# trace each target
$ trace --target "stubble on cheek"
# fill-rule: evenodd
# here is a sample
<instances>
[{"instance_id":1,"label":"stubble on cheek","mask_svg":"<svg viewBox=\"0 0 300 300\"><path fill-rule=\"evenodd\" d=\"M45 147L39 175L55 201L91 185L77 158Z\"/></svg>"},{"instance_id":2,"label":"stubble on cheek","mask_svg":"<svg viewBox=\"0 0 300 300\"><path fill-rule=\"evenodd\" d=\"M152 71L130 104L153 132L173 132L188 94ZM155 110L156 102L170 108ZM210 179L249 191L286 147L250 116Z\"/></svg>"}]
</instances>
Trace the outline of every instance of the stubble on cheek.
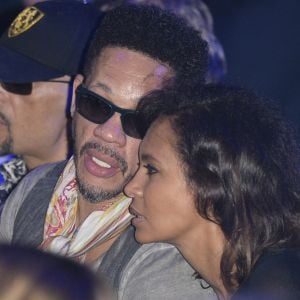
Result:
<instances>
[{"instance_id":1,"label":"stubble on cheek","mask_svg":"<svg viewBox=\"0 0 300 300\"><path fill-rule=\"evenodd\" d=\"M98 143L94 143L86 141L79 141L78 130L78 120L75 114L74 118L74 122L72 127L73 139L74 159L76 171L76 178L79 190L85 201L95 204L104 201L109 200L117 196L122 193L125 185L133 175L125 175L128 170L128 166L126 161L115 151L107 146L103 146ZM124 177L124 182L120 183L113 188L108 190L102 185L91 185L82 175L80 171L82 167L82 160L84 153L89 149L94 149L107 155L112 157L117 160L121 170Z\"/></svg>"},{"instance_id":2,"label":"stubble on cheek","mask_svg":"<svg viewBox=\"0 0 300 300\"><path fill-rule=\"evenodd\" d=\"M0 155L9 154L13 153L12 152L12 148L13 142L11 132L11 128L9 120L1 113L0 114Z\"/></svg>"}]
</instances>

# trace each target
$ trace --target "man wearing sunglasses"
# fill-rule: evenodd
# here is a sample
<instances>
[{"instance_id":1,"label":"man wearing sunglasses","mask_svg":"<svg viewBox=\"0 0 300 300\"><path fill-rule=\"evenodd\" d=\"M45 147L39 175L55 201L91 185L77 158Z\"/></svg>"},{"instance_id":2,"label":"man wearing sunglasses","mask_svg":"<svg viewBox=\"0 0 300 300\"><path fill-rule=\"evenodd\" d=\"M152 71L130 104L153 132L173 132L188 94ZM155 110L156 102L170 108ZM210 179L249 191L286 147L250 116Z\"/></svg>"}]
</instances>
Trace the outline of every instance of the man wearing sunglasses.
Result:
<instances>
[{"instance_id":1,"label":"man wearing sunglasses","mask_svg":"<svg viewBox=\"0 0 300 300\"><path fill-rule=\"evenodd\" d=\"M86 57L84 68L84 77L78 75L74 82L74 99L72 103L74 146L74 156L68 161L36 169L24 179L11 196L5 207L0 229L0 240L8 242L26 244L64 255L91 266L105 275L116 290L119 299L127 300L150 299L154 300L215 299L210 288L204 289L200 281L195 279L194 271L183 259L179 252L172 246L163 243L140 245L135 241L133 229L130 225L131 216L127 210L131 200L122 193L124 186L137 170L139 139L134 111L138 101L144 95L167 84L180 84L185 88L192 88L204 82L207 66L207 56L206 43L199 37L198 33L172 14L155 7L133 6L122 6L106 13L93 39Z\"/></svg>"},{"instance_id":2,"label":"man wearing sunglasses","mask_svg":"<svg viewBox=\"0 0 300 300\"><path fill-rule=\"evenodd\" d=\"M21 157L5 163L0 168L0 172L4 181L0 186L0 210L7 195L25 172L24 163L29 171L42 164L63 160L70 154L71 147L70 138L70 109L72 94L72 80L75 75L80 72L82 57L88 40L99 19L99 12L91 6L74 1L55 0L37 4L24 9L16 18L0 38L0 155L7 154L15 154Z\"/></svg>"}]
</instances>

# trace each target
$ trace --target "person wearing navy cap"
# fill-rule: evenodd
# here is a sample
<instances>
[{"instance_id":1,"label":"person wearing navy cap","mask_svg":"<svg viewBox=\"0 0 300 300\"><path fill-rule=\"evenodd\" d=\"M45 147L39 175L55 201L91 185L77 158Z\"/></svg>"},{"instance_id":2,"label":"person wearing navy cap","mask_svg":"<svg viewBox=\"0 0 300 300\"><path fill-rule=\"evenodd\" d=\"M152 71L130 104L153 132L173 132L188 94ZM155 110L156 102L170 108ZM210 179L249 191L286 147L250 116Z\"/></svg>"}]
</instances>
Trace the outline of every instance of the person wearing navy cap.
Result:
<instances>
[{"instance_id":1,"label":"person wearing navy cap","mask_svg":"<svg viewBox=\"0 0 300 300\"><path fill-rule=\"evenodd\" d=\"M19 179L26 173L24 163L29 171L42 164L65 159L71 153L70 140L70 128L69 124L71 119L69 111L72 94L72 82L75 75L81 72L81 65L87 43L100 17L100 13L93 5L86 5L78 1L55 0L42 2L25 8L15 19L3 34L0 39L0 155L13 154L20 156L24 162L21 176L12 183L7 173L1 176L9 178L0 185L0 191L5 191L2 202ZM21 161L17 160L19 170Z\"/></svg>"}]
</instances>

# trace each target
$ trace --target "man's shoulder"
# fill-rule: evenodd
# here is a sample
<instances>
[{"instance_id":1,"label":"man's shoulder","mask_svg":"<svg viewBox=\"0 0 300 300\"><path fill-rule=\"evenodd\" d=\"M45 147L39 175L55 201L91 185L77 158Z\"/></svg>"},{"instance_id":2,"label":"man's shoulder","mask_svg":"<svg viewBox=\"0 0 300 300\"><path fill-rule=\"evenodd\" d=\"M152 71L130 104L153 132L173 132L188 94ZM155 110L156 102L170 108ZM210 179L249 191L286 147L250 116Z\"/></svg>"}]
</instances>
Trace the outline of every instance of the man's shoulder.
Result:
<instances>
[{"instance_id":1,"label":"man's shoulder","mask_svg":"<svg viewBox=\"0 0 300 300\"><path fill-rule=\"evenodd\" d=\"M30 234L33 238L35 235L40 236L40 227L43 228L42 224L45 213L47 209L49 200L52 194L54 185L55 185L60 174L66 163L65 161L56 163L52 163L40 166L28 173L21 181L9 196L4 207L1 219L0 228L0 240L8 242L22 240L26 240ZM32 240L30 244L34 244Z\"/></svg>"}]
</instances>

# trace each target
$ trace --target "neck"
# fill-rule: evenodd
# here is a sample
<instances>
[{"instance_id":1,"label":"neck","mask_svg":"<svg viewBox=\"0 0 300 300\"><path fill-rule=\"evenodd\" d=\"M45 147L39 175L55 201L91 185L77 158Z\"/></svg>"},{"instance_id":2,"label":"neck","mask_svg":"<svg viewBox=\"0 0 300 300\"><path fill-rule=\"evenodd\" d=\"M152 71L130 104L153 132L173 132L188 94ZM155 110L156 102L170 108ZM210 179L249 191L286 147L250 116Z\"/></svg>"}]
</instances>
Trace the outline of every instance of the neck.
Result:
<instances>
[{"instance_id":1,"label":"neck","mask_svg":"<svg viewBox=\"0 0 300 300\"><path fill-rule=\"evenodd\" d=\"M68 142L66 138L65 138L60 141L57 142L51 147L42 151L32 154L29 155L25 154L22 156L28 169L31 170L43 164L57 162L66 159L68 155L69 150L69 146Z\"/></svg>"},{"instance_id":2,"label":"neck","mask_svg":"<svg viewBox=\"0 0 300 300\"><path fill-rule=\"evenodd\" d=\"M210 251L206 253L201 253L196 249L192 249L194 245L192 247L184 248L179 248L179 250L185 258L201 276L214 290L218 296L219 299L228 299L228 294L225 288L221 279L220 272L220 263L221 253L217 251ZM200 242L203 243L203 241Z\"/></svg>"},{"instance_id":3,"label":"neck","mask_svg":"<svg viewBox=\"0 0 300 300\"><path fill-rule=\"evenodd\" d=\"M224 246L224 238L219 226L211 222L211 227L207 231L206 235L208 238L204 240L203 237L203 230L200 231L196 229L192 232L186 235L184 239L175 244L174 244L189 263L201 276L214 290L218 296L219 299L228 299L229 295L223 284L220 271L220 264Z\"/></svg>"},{"instance_id":4,"label":"neck","mask_svg":"<svg viewBox=\"0 0 300 300\"><path fill-rule=\"evenodd\" d=\"M78 220L80 225L92 212L99 210L105 210L117 201L119 200L118 196L114 198L108 200L102 201L98 203L92 203L87 200L82 197L84 196L79 195L78 208Z\"/></svg>"}]
</instances>

